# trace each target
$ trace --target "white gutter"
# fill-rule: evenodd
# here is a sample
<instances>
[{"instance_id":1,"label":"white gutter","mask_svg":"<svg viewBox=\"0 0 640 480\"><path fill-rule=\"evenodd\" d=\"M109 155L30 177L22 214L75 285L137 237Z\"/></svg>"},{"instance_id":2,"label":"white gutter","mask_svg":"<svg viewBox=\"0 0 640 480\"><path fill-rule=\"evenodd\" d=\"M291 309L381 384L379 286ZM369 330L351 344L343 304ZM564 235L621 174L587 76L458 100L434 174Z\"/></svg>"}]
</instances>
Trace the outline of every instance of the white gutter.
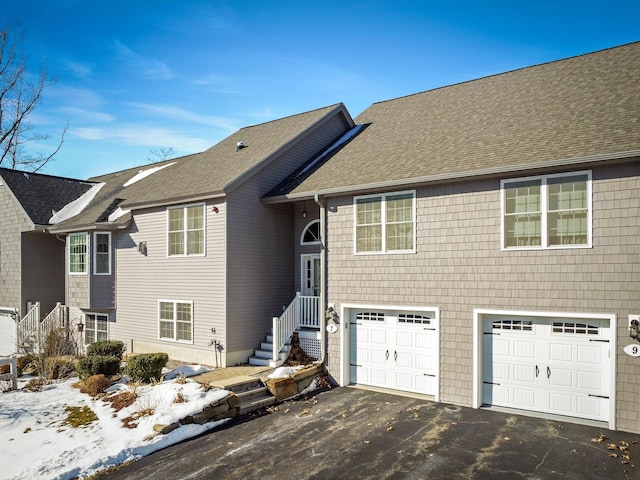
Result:
<instances>
[{"instance_id":1,"label":"white gutter","mask_svg":"<svg viewBox=\"0 0 640 480\"><path fill-rule=\"evenodd\" d=\"M326 206L322 203L318 194L313 196L315 202L320 208L320 239L321 243L320 264L320 288L319 317L321 341L321 362L323 365L326 361L326 323L325 312L327 308L327 284L326 241Z\"/></svg>"}]
</instances>

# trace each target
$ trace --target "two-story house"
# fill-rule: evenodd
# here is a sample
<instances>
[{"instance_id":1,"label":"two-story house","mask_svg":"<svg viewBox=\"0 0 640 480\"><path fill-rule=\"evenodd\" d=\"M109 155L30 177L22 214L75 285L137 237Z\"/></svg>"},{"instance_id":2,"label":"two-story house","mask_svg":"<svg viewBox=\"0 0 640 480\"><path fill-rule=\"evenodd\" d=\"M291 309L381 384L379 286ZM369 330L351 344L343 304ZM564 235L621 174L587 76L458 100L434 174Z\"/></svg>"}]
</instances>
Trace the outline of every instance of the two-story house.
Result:
<instances>
[{"instance_id":1,"label":"two-story house","mask_svg":"<svg viewBox=\"0 0 640 480\"><path fill-rule=\"evenodd\" d=\"M598 52L500 74L374 104L354 120L363 130L331 157L307 166L306 175L288 179L262 200L268 204L295 203L296 217L316 202L325 251L319 266L324 299L337 315L328 320L328 369L338 383L382 387L432 396L436 400L465 406L503 408L603 422L608 427L640 432L640 411L637 394L640 359L625 354L622 347L639 342L630 336L630 320L640 318L640 126L640 42ZM304 222L298 221L294 237L301 235Z\"/></svg>"},{"instance_id":2,"label":"two-story house","mask_svg":"<svg viewBox=\"0 0 640 480\"><path fill-rule=\"evenodd\" d=\"M259 200L298 167L323 151L355 126L344 105L338 104L297 115L241 129L205 152L89 179L94 186L81 202L58 215L49 231L66 240L66 301L72 323L83 324L86 343L107 338L123 340L130 352L166 352L174 359L223 366L245 363L272 328L273 320L296 297L297 283L294 277L293 205L267 205Z\"/></svg>"}]
</instances>

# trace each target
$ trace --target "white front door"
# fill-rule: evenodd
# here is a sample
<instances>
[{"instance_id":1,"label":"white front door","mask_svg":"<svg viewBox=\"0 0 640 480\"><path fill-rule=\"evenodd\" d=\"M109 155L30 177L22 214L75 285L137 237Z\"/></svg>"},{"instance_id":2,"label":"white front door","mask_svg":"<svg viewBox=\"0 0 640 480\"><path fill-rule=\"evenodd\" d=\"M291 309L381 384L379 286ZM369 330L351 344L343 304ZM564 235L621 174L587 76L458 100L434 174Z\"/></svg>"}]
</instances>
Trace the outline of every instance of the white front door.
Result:
<instances>
[{"instance_id":1,"label":"white front door","mask_svg":"<svg viewBox=\"0 0 640 480\"><path fill-rule=\"evenodd\" d=\"M381 387L437 396L438 382L438 324L436 312L390 311L378 309L361 308L351 310L349 327L350 347L350 359L349 374L351 383Z\"/></svg>"},{"instance_id":2,"label":"white front door","mask_svg":"<svg viewBox=\"0 0 640 480\"><path fill-rule=\"evenodd\" d=\"M609 321L602 319L552 318L505 315L487 315L483 321L483 396L483 404L508 407L596 420L608 421L610 414L610 347L611 331Z\"/></svg>"},{"instance_id":3,"label":"white front door","mask_svg":"<svg viewBox=\"0 0 640 480\"><path fill-rule=\"evenodd\" d=\"M319 296L320 294L321 271L320 264L320 254L303 254L301 257L301 294L304 296Z\"/></svg>"}]
</instances>

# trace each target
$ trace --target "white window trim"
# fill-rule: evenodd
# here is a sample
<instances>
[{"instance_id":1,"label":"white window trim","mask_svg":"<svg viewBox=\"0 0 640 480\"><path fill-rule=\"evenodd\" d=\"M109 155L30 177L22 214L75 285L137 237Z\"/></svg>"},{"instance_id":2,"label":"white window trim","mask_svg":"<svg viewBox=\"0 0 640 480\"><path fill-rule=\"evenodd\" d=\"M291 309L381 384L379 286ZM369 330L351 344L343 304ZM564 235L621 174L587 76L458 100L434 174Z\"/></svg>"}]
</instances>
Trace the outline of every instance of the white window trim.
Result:
<instances>
[{"instance_id":1,"label":"white window trim","mask_svg":"<svg viewBox=\"0 0 640 480\"><path fill-rule=\"evenodd\" d=\"M68 256L67 263L67 271L69 275L88 275L90 268L90 259L91 257L89 253L90 246L89 235L87 232L76 232L68 234L67 255ZM84 236L86 245L85 258L86 263L84 272L71 272L71 238L76 236Z\"/></svg>"},{"instance_id":2,"label":"white window trim","mask_svg":"<svg viewBox=\"0 0 640 480\"><path fill-rule=\"evenodd\" d=\"M176 300L168 299L158 299L157 306L157 338L162 341L164 341L194 345L194 305L193 301ZM176 308L178 303L185 304L189 304L191 309L191 341L177 339L177 331ZM174 316L173 320L174 324L174 338L161 337L160 320L160 306L162 302L168 303L172 303L174 307Z\"/></svg>"},{"instance_id":3,"label":"white window trim","mask_svg":"<svg viewBox=\"0 0 640 480\"><path fill-rule=\"evenodd\" d=\"M300 237L300 245L320 245L321 243L321 239L320 241L310 242L304 242L304 237L306 233L312 225L318 223L316 224L320 225L320 219L316 219L311 221L304 228Z\"/></svg>"},{"instance_id":4,"label":"white window trim","mask_svg":"<svg viewBox=\"0 0 640 480\"><path fill-rule=\"evenodd\" d=\"M546 318L562 318L592 320L608 320L610 332L609 344L611 353L609 387L610 406L608 427L611 431L616 429L616 363L615 352L617 352L617 316L613 314L599 313L601 314L566 312L527 311L488 309L473 309L473 385L472 408L478 409L482 407L483 385L482 377L483 373L483 323L485 315L497 315Z\"/></svg>"},{"instance_id":5,"label":"white window trim","mask_svg":"<svg viewBox=\"0 0 640 480\"><path fill-rule=\"evenodd\" d=\"M94 232L93 237L93 269L94 275L111 275L112 265L112 237L111 232ZM98 263L97 259L98 255L97 246L98 246L97 237L99 235L108 235L108 271L99 273L97 271Z\"/></svg>"},{"instance_id":6,"label":"white window trim","mask_svg":"<svg viewBox=\"0 0 640 480\"><path fill-rule=\"evenodd\" d=\"M169 258L175 257L179 258L190 257L202 257L206 256L207 232L207 215L206 203L202 202L192 204L167 207L166 212L166 238L165 242L166 248L166 256ZM185 226L183 232L184 250L185 254L170 254L169 237L169 211L180 209L184 212L188 208L197 206L201 206L203 210L203 234L204 232L203 241L203 253L195 254L187 254L187 238L186 231L187 224L186 219L186 215L184 216L185 222Z\"/></svg>"},{"instance_id":7,"label":"white window trim","mask_svg":"<svg viewBox=\"0 0 640 480\"><path fill-rule=\"evenodd\" d=\"M592 228L593 224L592 219L593 213L592 190L592 170L586 170L584 171L566 172L562 173L505 179L501 180L500 184L501 206L501 250L505 251L522 250L569 249L579 249L592 248ZM547 217L548 213L548 192L547 187L549 179L563 177L578 176L580 175L587 175L587 244L575 245L548 245ZM505 217L506 209L505 186L506 184L522 181L531 181L534 180L541 180L541 246L527 246L505 247Z\"/></svg>"},{"instance_id":8,"label":"white window trim","mask_svg":"<svg viewBox=\"0 0 640 480\"><path fill-rule=\"evenodd\" d=\"M92 315L96 316L96 328L97 326L97 317L99 316L106 317L107 327L106 334L107 332L107 339L111 338L110 337L110 328L109 330L110 322L110 318L109 314L93 312L85 312L84 324L83 341L86 346L98 340L93 340L93 342L87 343L86 339L87 331L88 331L86 325L87 319L87 315ZM96 330L97 333L97 327Z\"/></svg>"},{"instance_id":9,"label":"white window trim","mask_svg":"<svg viewBox=\"0 0 640 480\"><path fill-rule=\"evenodd\" d=\"M417 249L416 242L417 237L416 198L416 190L401 191L373 194L358 196L354 196L353 201L353 251L355 255L391 255L416 253ZM413 236L413 249L405 250L398 250L386 251L386 198L389 196L403 195L404 194L412 194L412 200ZM373 251L357 252L357 200L380 197L382 202L381 213L382 237L382 251Z\"/></svg>"}]
</instances>

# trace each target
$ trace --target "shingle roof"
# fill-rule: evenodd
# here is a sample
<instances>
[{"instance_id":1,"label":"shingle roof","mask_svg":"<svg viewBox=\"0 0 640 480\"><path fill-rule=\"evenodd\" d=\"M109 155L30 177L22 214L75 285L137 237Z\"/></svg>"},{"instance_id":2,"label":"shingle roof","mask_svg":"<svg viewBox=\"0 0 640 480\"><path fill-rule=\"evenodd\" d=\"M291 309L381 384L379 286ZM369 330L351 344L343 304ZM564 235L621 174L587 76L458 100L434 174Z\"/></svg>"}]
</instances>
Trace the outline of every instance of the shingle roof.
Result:
<instances>
[{"instance_id":1,"label":"shingle roof","mask_svg":"<svg viewBox=\"0 0 640 480\"><path fill-rule=\"evenodd\" d=\"M369 125L365 130L288 194L289 198L303 197L316 193L334 193L369 189L389 185L398 185L533 168L534 164L568 164L582 157L606 158L618 155L630 157L640 155L640 42L483 78L374 104L355 119L355 123Z\"/></svg>"},{"instance_id":2,"label":"shingle roof","mask_svg":"<svg viewBox=\"0 0 640 480\"><path fill-rule=\"evenodd\" d=\"M323 120L341 112L348 116L344 104L338 104L241 129L204 152L166 161L91 178L90 181L105 184L87 208L80 214L59 224L55 229L61 231L93 224L107 215L116 203L125 210L146 205L178 203L196 198L204 198L223 195L239 181L256 171L277 153L285 150L303 134L307 134ZM142 170L161 166L166 167L128 186L123 185ZM246 148L236 151L237 142L243 142Z\"/></svg>"},{"instance_id":3,"label":"shingle roof","mask_svg":"<svg viewBox=\"0 0 640 480\"><path fill-rule=\"evenodd\" d=\"M47 225L54 212L60 210L69 203L75 200L91 188L92 184L86 181L53 176L35 173L29 173L13 169L0 168L0 175L21 205L33 223L37 225Z\"/></svg>"}]
</instances>

